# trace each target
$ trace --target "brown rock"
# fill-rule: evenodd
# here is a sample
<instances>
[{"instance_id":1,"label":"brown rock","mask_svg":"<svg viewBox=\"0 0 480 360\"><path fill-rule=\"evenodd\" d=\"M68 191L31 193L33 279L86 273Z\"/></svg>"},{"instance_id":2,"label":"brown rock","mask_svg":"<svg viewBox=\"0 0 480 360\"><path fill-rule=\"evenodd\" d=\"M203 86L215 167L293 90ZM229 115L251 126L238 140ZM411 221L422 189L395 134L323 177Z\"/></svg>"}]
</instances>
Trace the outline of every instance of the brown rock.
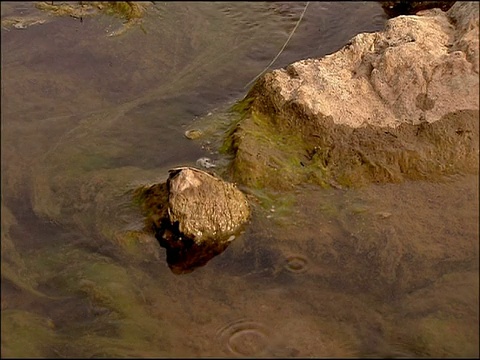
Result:
<instances>
[{"instance_id":1,"label":"brown rock","mask_svg":"<svg viewBox=\"0 0 480 360\"><path fill-rule=\"evenodd\" d=\"M192 239L197 243L227 241L230 236L235 233L248 218L250 213L248 203L244 195L234 184L228 183L204 171L190 167L181 167L170 170L170 175L167 184L169 194L168 201L168 213L171 225L178 224L179 231L185 236Z\"/></svg>"},{"instance_id":2,"label":"brown rock","mask_svg":"<svg viewBox=\"0 0 480 360\"><path fill-rule=\"evenodd\" d=\"M383 32L358 34L340 51L319 59L309 59L296 62L283 69L273 71L260 78L244 100L247 110L229 139L230 149L236 154L231 169L236 178L248 185L256 187L269 186L284 188L300 182L351 185L367 182L401 181L405 179L429 179L436 175L453 173L457 171L478 171L479 47L479 10L476 2L458 2L446 13L438 9L424 11L415 16L402 16L389 20Z\"/></svg>"},{"instance_id":3,"label":"brown rock","mask_svg":"<svg viewBox=\"0 0 480 360\"><path fill-rule=\"evenodd\" d=\"M210 259L224 251L235 237L249 217L250 209L245 196L235 185L224 181L204 171L190 167L180 167L171 170L166 182L138 188L135 192L135 196L145 215L145 229L154 233L161 246L166 249L167 262L172 272L179 274L188 273L200 266L205 265Z\"/></svg>"},{"instance_id":4,"label":"brown rock","mask_svg":"<svg viewBox=\"0 0 480 360\"><path fill-rule=\"evenodd\" d=\"M388 21L385 31L378 33L365 33L357 35L341 50L324 58L303 60L292 64L285 69L275 70L260 79L247 97L255 98L253 105L265 111L274 110L282 112L295 106L316 117L331 117L335 123L356 127L367 125L395 127L404 122L411 123L432 122L451 112L459 110L479 108L478 40L478 3L456 3L448 13L429 11L420 16L402 16ZM458 26L452 25L453 20Z\"/></svg>"}]
</instances>

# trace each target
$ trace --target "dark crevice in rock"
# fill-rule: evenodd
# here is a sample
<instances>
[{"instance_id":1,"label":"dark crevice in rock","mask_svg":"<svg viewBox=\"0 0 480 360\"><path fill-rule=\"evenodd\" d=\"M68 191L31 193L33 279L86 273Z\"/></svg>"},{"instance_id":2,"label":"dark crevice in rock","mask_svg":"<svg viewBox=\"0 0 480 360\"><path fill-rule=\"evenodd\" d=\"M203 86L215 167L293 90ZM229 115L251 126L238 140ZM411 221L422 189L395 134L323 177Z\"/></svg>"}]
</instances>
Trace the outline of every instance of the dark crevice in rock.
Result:
<instances>
[{"instance_id":1,"label":"dark crevice in rock","mask_svg":"<svg viewBox=\"0 0 480 360\"><path fill-rule=\"evenodd\" d=\"M417 12L421 11L435 8L439 8L443 11L448 11L453 5L457 1L419 1L401 0L399 1L379 1L386 14L391 18L402 15L415 15Z\"/></svg>"}]
</instances>

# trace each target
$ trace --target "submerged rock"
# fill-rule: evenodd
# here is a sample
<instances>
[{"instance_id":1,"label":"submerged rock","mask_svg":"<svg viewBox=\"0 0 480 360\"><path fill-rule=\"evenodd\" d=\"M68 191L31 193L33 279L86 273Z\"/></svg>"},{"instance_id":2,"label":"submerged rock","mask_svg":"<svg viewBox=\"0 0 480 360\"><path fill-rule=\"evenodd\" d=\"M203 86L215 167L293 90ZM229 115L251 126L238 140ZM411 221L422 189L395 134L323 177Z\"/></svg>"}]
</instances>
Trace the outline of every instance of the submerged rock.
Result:
<instances>
[{"instance_id":1,"label":"submerged rock","mask_svg":"<svg viewBox=\"0 0 480 360\"><path fill-rule=\"evenodd\" d=\"M237 180L254 187L286 188L301 182L310 182L323 184L357 185L368 182L401 181L405 179L431 179L436 176L461 171L478 172L479 47L478 4L473 2L458 2L446 13L438 9L423 11L420 16L402 16L389 20L383 32L358 34L341 50L324 58L303 60L266 74L258 80L243 102L247 106L242 118L225 143L235 156L230 170Z\"/></svg>"},{"instance_id":2,"label":"submerged rock","mask_svg":"<svg viewBox=\"0 0 480 360\"><path fill-rule=\"evenodd\" d=\"M205 265L210 259L224 251L248 219L250 214L250 208L245 196L235 185L224 181L204 171L190 167L181 167L172 169L166 182L138 189L137 193L146 217L146 227L154 231L156 237L160 243L167 251L167 261L172 271L177 274L191 272L194 268Z\"/></svg>"},{"instance_id":3,"label":"submerged rock","mask_svg":"<svg viewBox=\"0 0 480 360\"><path fill-rule=\"evenodd\" d=\"M170 175L167 181L167 186L169 194L168 201L168 213L171 225L178 224L179 231L185 236L192 239L197 243L226 241L248 218L250 213L248 203L244 195L234 184L228 183L201 170L189 167L181 167L170 170Z\"/></svg>"},{"instance_id":4,"label":"submerged rock","mask_svg":"<svg viewBox=\"0 0 480 360\"><path fill-rule=\"evenodd\" d=\"M200 138L203 136L203 132L200 130L196 129L193 129L185 131L185 137L191 140L195 140Z\"/></svg>"},{"instance_id":5,"label":"submerged rock","mask_svg":"<svg viewBox=\"0 0 480 360\"><path fill-rule=\"evenodd\" d=\"M121 28L115 31L110 32L108 36L118 36L136 24L139 24L144 16L147 8L153 4L152 2L142 1L138 1L134 2L130 1L90 1L86 2L82 1L76 2L55 2L36 2L36 7L41 10L51 13L58 16L69 16L78 19L82 22L85 17L96 15L102 13L119 17L125 20L125 21Z\"/></svg>"}]
</instances>

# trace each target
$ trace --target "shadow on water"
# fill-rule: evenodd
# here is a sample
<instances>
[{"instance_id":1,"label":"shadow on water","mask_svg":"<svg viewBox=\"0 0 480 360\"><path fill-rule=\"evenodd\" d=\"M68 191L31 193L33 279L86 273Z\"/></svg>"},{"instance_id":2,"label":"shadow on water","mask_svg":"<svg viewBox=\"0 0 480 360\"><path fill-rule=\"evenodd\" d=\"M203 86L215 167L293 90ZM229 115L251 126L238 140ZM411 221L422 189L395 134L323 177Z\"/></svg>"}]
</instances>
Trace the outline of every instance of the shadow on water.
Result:
<instances>
[{"instance_id":1,"label":"shadow on water","mask_svg":"<svg viewBox=\"0 0 480 360\"><path fill-rule=\"evenodd\" d=\"M223 252L228 247L228 243L226 243L214 246L199 245L190 240L184 240L177 243L177 246L172 246L172 243L161 239L159 239L160 245L166 249L166 260L173 273L178 274L186 274L195 270L195 268L206 265L209 260Z\"/></svg>"},{"instance_id":2,"label":"shadow on water","mask_svg":"<svg viewBox=\"0 0 480 360\"><path fill-rule=\"evenodd\" d=\"M253 219L246 231L225 248L194 259L195 270L179 277L175 272L185 272L185 249L164 249L152 232L144 232L144 218L132 200L134 188L163 182L172 166L193 165L200 156L222 157L203 140L187 140L183 132L200 117L225 123L229 117L214 113L244 96L246 84L266 67L285 42L303 10L305 3L237 2L156 2L143 20L143 30L135 27L117 37L107 37L122 21L103 15L78 21L72 18L55 17L25 28L2 28L2 230L1 357L203 357L207 356L300 357L355 357L478 356L478 175L458 176L441 183L415 182L377 186L348 191L299 188L295 193L270 196L252 193ZM318 57L337 50L358 32L381 30L387 17L377 2L312 2L292 39L272 68L276 68L306 57ZM2 3L2 18L28 16L32 20L46 18L28 2Z\"/></svg>"}]
</instances>

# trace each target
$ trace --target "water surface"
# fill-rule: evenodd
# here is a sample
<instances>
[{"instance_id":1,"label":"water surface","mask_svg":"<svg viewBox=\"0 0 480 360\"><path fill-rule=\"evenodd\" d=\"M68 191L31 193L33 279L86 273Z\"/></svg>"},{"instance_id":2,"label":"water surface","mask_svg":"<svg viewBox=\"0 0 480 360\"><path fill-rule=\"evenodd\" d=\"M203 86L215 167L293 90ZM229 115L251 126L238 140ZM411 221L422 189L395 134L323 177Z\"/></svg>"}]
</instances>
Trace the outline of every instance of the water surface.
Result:
<instances>
[{"instance_id":1,"label":"water surface","mask_svg":"<svg viewBox=\"0 0 480 360\"><path fill-rule=\"evenodd\" d=\"M191 357L216 356L318 357L363 356L478 356L478 175L459 175L438 183L419 182L370 186L361 190L325 190L305 186L289 194L266 195L247 188L255 212L246 232L217 257L189 274L176 275L167 267L164 250L153 237L143 231L143 218L130 199L134 187L164 180L171 166L192 165L203 155L220 162L222 157L203 142L187 140L183 133L200 119L229 119L218 114L246 94L245 85L268 65L284 44L303 11L305 2L154 2L142 24L119 36L107 36L121 25L119 20L104 16L80 20L60 17L20 30L2 28L2 283L2 357ZM272 68L279 68L299 59L322 56L337 50L357 33L382 30L386 19L379 4L372 2L312 2L295 34ZM14 16L44 16L29 3L2 2L2 19Z\"/></svg>"}]
</instances>

